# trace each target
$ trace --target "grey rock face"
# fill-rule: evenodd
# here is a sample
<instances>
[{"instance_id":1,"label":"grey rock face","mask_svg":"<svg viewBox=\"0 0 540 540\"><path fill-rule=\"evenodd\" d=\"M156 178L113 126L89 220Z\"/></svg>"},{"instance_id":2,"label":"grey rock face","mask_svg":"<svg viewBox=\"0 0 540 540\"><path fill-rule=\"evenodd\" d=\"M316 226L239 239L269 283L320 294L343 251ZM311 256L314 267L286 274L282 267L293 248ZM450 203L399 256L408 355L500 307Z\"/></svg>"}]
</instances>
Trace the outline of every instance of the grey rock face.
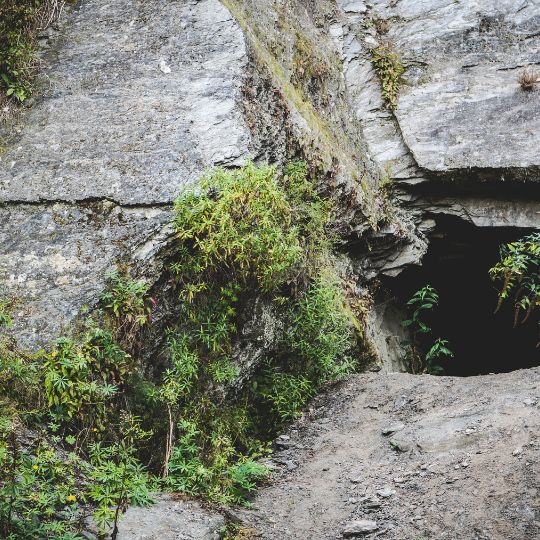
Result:
<instances>
[{"instance_id":1,"label":"grey rock face","mask_svg":"<svg viewBox=\"0 0 540 540\"><path fill-rule=\"evenodd\" d=\"M88 0L64 21L66 29L50 53L46 73L47 89L41 100L30 110L17 137L0 158L0 241L0 281L3 294L20 298L15 316L15 333L21 346L39 347L58 335L85 304L93 304L100 295L106 270L121 260L140 266L150 266L168 237L172 202L183 185L194 181L207 166L242 164L249 155L250 136L242 115L241 90L247 58L243 34L232 15L216 0L168 2L135 2L128 0L110 3Z\"/></svg>"},{"instance_id":2,"label":"grey rock face","mask_svg":"<svg viewBox=\"0 0 540 540\"><path fill-rule=\"evenodd\" d=\"M405 1L376 0L360 18L348 9L349 2L339 0L344 15L341 41L346 75L353 105L362 120L365 134L375 158L382 164L391 165L393 177L410 181L423 177L423 171L452 177L465 175L470 179L472 175L498 180L516 178L532 181L538 181L539 156L529 148L538 147L540 128L540 103L537 92L523 92L518 83L519 72L525 67L540 62L540 39L537 34L540 17L538 1L527 2L483 0L479 2ZM375 74L369 62L369 50L382 41L393 43L406 69L395 117L384 108ZM375 21L386 21L383 35L377 35Z\"/></svg>"},{"instance_id":3,"label":"grey rock face","mask_svg":"<svg viewBox=\"0 0 540 540\"><path fill-rule=\"evenodd\" d=\"M32 110L19 140L3 157L0 172L0 199L6 201L81 200L105 197L121 204L167 203L174 199L182 185L196 179L205 167L220 164L237 164L246 159L249 135L239 106L243 72L247 59L242 32L229 12L216 0L193 2L135 2L127 0L105 4L89 0L75 13L47 75L50 87L43 101Z\"/></svg>"},{"instance_id":4,"label":"grey rock face","mask_svg":"<svg viewBox=\"0 0 540 540\"><path fill-rule=\"evenodd\" d=\"M15 333L20 343L30 346L39 346L57 337L65 325L72 321L84 304L93 305L103 288L106 271L113 266L122 252L140 252L142 262L151 251L153 237L159 238L160 233L170 220L172 214L167 209L155 208L124 208L111 204L99 204L80 206L59 203L52 205L13 205L0 209L0 273L5 291L18 299L14 315Z\"/></svg>"},{"instance_id":5,"label":"grey rock face","mask_svg":"<svg viewBox=\"0 0 540 540\"><path fill-rule=\"evenodd\" d=\"M118 540L216 540L220 539L219 529L225 525L225 519L220 515L203 509L201 505L193 501L185 501L166 495L160 495L154 498L156 502L153 506L146 508L130 507L120 522Z\"/></svg>"}]
</instances>

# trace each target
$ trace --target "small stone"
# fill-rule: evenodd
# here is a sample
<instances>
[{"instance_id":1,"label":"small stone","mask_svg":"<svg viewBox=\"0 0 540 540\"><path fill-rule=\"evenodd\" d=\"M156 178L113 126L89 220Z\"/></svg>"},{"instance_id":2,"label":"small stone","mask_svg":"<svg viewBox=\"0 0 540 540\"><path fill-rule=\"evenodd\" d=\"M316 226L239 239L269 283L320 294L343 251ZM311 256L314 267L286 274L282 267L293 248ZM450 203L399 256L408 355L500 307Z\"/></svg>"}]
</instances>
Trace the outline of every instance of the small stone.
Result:
<instances>
[{"instance_id":1,"label":"small stone","mask_svg":"<svg viewBox=\"0 0 540 540\"><path fill-rule=\"evenodd\" d=\"M532 406L536 405L536 400L535 400L531 398L527 398L523 400L524 405L527 406Z\"/></svg>"},{"instance_id":2,"label":"small stone","mask_svg":"<svg viewBox=\"0 0 540 540\"><path fill-rule=\"evenodd\" d=\"M405 453L411 450L411 446L408 442L402 441L401 440L391 439L389 442L390 446L396 451Z\"/></svg>"},{"instance_id":3,"label":"small stone","mask_svg":"<svg viewBox=\"0 0 540 540\"><path fill-rule=\"evenodd\" d=\"M378 508L381 506L381 502L379 498L372 496L374 497L370 497L364 502L364 506L367 508Z\"/></svg>"},{"instance_id":4,"label":"small stone","mask_svg":"<svg viewBox=\"0 0 540 540\"><path fill-rule=\"evenodd\" d=\"M392 496L396 493L396 491L389 488L384 488L382 489L381 489L376 492L377 494L378 495L383 498L388 498Z\"/></svg>"},{"instance_id":5,"label":"small stone","mask_svg":"<svg viewBox=\"0 0 540 540\"><path fill-rule=\"evenodd\" d=\"M159 65L159 69L165 74L167 74L171 73L171 69L166 63L164 59L160 59Z\"/></svg>"},{"instance_id":6,"label":"small stone","mask_svg":"<svg viewBox=\"0 0 540 540\"><path fill-rule=\"evenodd\" d=\"M382 433L383 435L387 436L399 431L403 430L405 426L403 423L395 423L390 425L383 428Z\"/></svg>"},{"instance_id":7,"label":"small stone","mask_svg":"<svg viewBox=\"0 0 540 540\"><path fill-rule=\"evenodd\" d=\"M351 481L350 479L351 483L357 484L362 482L362 478L360 477L356 477L358 478L352 478Z\"/></svg>"},{"instance_id":8,"label":"small stone","mask_svg":"<svg viewBox=\"0 0 540 540\"><path fill-rule=\"evenodd\" d=\"M523 450L523 448L521 447L517 447L512 453L513 456L518 456L522 454Z\"/></svg>"},{"instance_id":9,"label":"small stone","mask_svg":"<svg viewBox=\"0 0 540 540\"><path fill-rule=\"evenodd\" d=\"M405 483L407 480L406 478L402 477L396 477L392 480L397 484Z\"/></svg>"},{"instance_id":10,"label":"small stone","mask_svg":"<svg viewBox=\"0 0 540 540\"><path fill-rule=\"evenodd\" d=\"M461 463L461 467L466 468L470 465L469 464L467 461L464 461Z\"/></svg>"},{"instance_id":11,"label":"small stone","mask_svg":"<svg viewBox=\"0 0 540 540\"><path fill-rule=\"evenodd\" d=\"M375 521L367 520L355 520L346 524L346 525L343 531L343 537L348 538L368 534L375 531L379 528Z\"/></svg>"}]
</instances>

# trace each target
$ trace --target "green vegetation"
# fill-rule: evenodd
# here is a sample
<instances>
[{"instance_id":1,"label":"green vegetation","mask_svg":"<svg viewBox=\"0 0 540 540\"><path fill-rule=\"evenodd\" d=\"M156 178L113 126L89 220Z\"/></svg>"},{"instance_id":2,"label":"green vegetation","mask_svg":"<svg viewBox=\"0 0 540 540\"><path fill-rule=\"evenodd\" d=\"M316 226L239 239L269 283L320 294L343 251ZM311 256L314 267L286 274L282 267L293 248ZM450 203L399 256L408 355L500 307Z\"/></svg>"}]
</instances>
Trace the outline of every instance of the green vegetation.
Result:
<instances>
[{"instance_id":1,"label":"green vegetation","mask_svg":"<svg viewBox=\"0 0 540 540\"><path fill-rule=\"evenodd\" d=\"M349 372L354 368L354 361L347 355L353 349L353 340L351 318L336 276L331 273L322 273L301 297L290 313L291 326L285 341L287 348L286 371L275 370L271 363L261 381L260 394L270 402L274 413L284 420L295 418L308 399L314 395L324 382L336 379Z\"/></svg>"},{"instance_id":2,"label":"green vegetation","mask_svg":"<svg viewBox=\"0 0 540 540\"><path fill-rule=\"evenodd\" d=\"M404 68L393 46L389 43L384 43L371 50L371 59L375 70L381 82L383 98L388 108L392 110L396 108L401 82L401 78L404 72Z\"/></svg>"},{"instance_id":3,"label":"green vegetation","mask_svg":"<svg viewBox=\"0 0 540 540\"><path fill-rule=\"evenodd\" d=\"M74 454L69 454L62 460L51 447L43 442L38 443L32 448L23 449L17 441L16 432L20 425L14 423L10 424L3 416L0 431L0 537L12 540L18 540L39 538L61 540L80 538L76 533L80 528L78 509L79 503L85 500L77 481L77 474L81 472L81 464Z\"/></svg>"},{"instance_id":4,"label":"green vegetation","mask_svg":"<svg viewBox=\"0 0 540 540\"><path fill-rule=\"evenodd\" d=\"M408 349L409 363L409 368L412 373L427 373L437 375L444 373L443 368L436 363L439 359L453 357L451 350L447 347L448 341L439 337L435 341L431 346L427 345L426 337L433 331L425 320L426 315L436 308L439 302L439 296L436 290L429 285L426 285L412 296L406 304L412 311L410 319L402 321L402 326L409 330L411 338L405 343ZM429 347L428 352L423 356L421 351Z\"/></svg>"},{"instance_id":5,"label":"green vegetation","mask_svg":"<svg viewBox=\"0 0 540 540\"><path fill-rule=\"evenodd\" d=\"M36 38L38 31L44 29L56 20L64 4L64 0L3 0L0 5L0 87L4 92L6 97L11 97L20 102L24 101L31 95L33 88L32 82L35 72L35 64Z\"/></svg>"},{"instance_id":6,"label":"green vegetation","mask_svg":"<svg viewBox=\"0 0 540 540\"><path fill-rule=\"evenodd\" d=\"M13 303L11 300L4 299L0 299L0 328L11 328L12 324L11 310Z\"/></svg>"},{"instance_id":7,"label":"green vegetation","mask_svg":"<svg viewBox=\"0 0 540 540\"><path fill-rule=\"evenodd\" d=\"M221 502L242 502L267 473L252 460L268 450L259 435L261 428L258 416L246 413L248 409L275 413L275 422L294 417L321 384L346 372L353 364L343 354L353 346L350 320L338 279L331 271L331 238L326 229L332 206L317 195L304 163L294 163L280 176L274 167L249 164L237 171L215 170L207 174L196 188L189 189L177 199L175 224L179 245L177 259L172 268L178 284L182 322L171 334L172 367L165 374L161 395L167 406L169 426L165 447L165 475L167 486L194 494L202 494ZM290 332L282 336L274 351L235 405L221 403L217 390L213 401L208 398L208 389L234 382L237 374L232 358L235 337L239 330L239 316L256 297L274 306L289 324Z\"/></svg>"},{"instance_id":8,"label":"green vegetation","mask_svg":"<svg viewBox=\"0 0 540 540\"><path fill-rule=\"evenodd\" d=\"M198 185L183 192L176 202L176 254L170 268L175 290L177 316L165 335L169 357L164 365L156 363L150 376L142 371L142 349L156 304L146 283L132 280L126 268L109 274L100 305L70 338L61 337L51 349L29 356L17 351L8 337L0 338L0 489L4 495L0 508L0 533L7 538L77 538L90 504L94 509L94 521L115 540L122 511L131 504L151 504L151 489L179 491L227 504L249 504L250 496L269 473L256 459L271 452L268 441L282 422L298 416L305 403L325 382L337 379L353 368L358 324L335 268L332 235L326 230L333 206L318 195L304 163L296 162L280 174L274 167L248 165L236 171L215 170L207 173ZM255 302L264 305L282 324L263 362L255 365L248 381L239 384L237 337ZM11 325L10 302L0 303L2 328ZM31 443L19 436L25 429L34 434Z\"/></svg>"},{"instance_id":9,"label":"green vegetation","mask_svg":"<svg viewBox=\"0 0 540 540\"><path fill-rule=\"evenodd\" d=\"M75 339L61 338L50 351L41 351L30 357L17 350L7 336L0 337L0 490L0 537L26 539L41 538L68 539L78 538L90 502L95 506L94 518L103 531L116 528L120 509L130 504L146 504L150 502L148 491L149 478L136 456L145 432L139 427L139 420L128 412L131 406L129 392L135 367L132 359L114 339L111 331L102 330L89 320L86 329Z\"/></svg>"},{"instance_id":10,"label":"green vegetation","mask_svg":"<svg viewBox=\"0 0 540 540\"><path fill-rule=\"evenodd\" d=\"M513 303L514 309L514 326L520 323L525 323L534 311L540 307L540 233L536 232L517 241L501 246L500 251L500 260L489 272L491 279L500 285L499 299L496 311L500 309L504 302L509 301Z\"/></svg>"}]
</instances>

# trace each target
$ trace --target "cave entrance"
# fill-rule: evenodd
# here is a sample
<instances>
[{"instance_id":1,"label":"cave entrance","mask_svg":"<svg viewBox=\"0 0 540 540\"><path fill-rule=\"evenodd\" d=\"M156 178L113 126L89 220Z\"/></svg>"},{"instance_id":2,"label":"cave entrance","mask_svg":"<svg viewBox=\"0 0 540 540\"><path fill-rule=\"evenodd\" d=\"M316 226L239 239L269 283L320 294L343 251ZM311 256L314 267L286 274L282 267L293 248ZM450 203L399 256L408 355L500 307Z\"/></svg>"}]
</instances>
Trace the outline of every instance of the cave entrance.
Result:
<instances>
[{"instance_id":1,"label":"cave entrance","mask_svg":"<svg viewBox=\"0 0 540 540\"><path fill-rule=\"evenodd\" d=\"M513 327L514 311L510 301L494 314L498 298L497 290L487 272L499 259L499 244L512 242L533 231L514 227L480 228L456 218L446 217L437 219L437 226L430 239L430 246L421 266L408 269L388 284L391 292L399 306L403 306L416 291L428 283L439 292L439 305L428 317L428 322L433 331L430 335L431 342L440 337L448 340L448 345L454 354L453 358L438 362L446 375L463 376L506 372L540 365L540 350L537 346L539 317L537 313L532 315L525 324Z\"/></svg>"}]
</instances>

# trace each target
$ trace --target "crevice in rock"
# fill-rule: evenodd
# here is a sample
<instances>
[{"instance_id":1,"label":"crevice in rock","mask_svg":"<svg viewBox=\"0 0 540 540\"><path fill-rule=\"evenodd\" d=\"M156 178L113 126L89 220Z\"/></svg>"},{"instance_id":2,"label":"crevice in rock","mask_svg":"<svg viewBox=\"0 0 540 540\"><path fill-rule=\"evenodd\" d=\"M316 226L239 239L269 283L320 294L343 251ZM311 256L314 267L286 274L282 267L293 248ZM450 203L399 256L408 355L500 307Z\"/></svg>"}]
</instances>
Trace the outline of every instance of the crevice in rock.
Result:
<instances>
[{"instance_id":1,"label":"crevice in rock","mask_svg":"<svg viewBox=\"0 0 540 540\"><path fill-rule=\"evenodd\" d=\"M110 205L117 207L129 209L164 208L173 208L173 202L154 201L131 203L122 202L109 197L88 197L72 200L57 198L59 199L19 200L4 200L0 201L0 206L4 207L27 206L41 206L46 207L60 204L66 206L87 206Z\"/></svg>"}]
</instances>

